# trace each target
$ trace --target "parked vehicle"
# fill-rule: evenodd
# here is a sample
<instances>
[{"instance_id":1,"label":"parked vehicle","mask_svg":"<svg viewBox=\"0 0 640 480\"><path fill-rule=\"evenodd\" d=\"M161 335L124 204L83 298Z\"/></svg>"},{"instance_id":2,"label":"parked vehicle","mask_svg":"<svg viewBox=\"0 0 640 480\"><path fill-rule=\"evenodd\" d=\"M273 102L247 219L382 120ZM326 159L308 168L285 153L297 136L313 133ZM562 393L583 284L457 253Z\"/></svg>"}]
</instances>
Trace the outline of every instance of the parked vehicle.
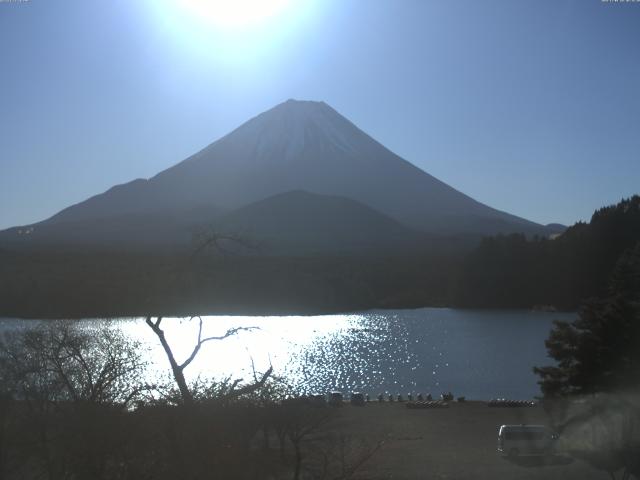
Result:
<instances>
[{"instance_id":1,"label":"parked vehicle","mask_svg":"<svg viewBox=\"0 0 640 480\"><path fill-rule=\"evenodd\" d=\"M543 425L526 425L501 425L498 432L498 451L507 456L516 457L520 455L548 455L553 454L555 443L557 436L552 430Z\"/></svg>"},{"instance_id":2,"label":"parked vehicle","mask_svg":"<svg viewBox=\"0 0 640 480\"><path fill-rule=\"evenodd\" d=\"M314 406L321 407L326 406L327 403L325 395L321 394L313 394L309 396L310 402L310 404Z\"/></svg>"},{"instance_id":3,"label":"parked vehicle","mask_svg":"<svg viewBox=\"0 0 640 480\"><path fill-rule=\"evenodd\" d=\"M363 393L357 392L355 392L351 394L351 396L350 401L351 405L358 406L364 406L365 404L365 398Z\"/></svg>"},{"instance_id":4,"label":"parked vehicle","mask_svg":"<svg viewBox=\"0 0 640 480\"><path fill-rule=\"evenodd\" d=\"M342 392L336 391L334 391L329 394L329 399L328 403L333 406L342 406L343 404L343 396Z\"/></svg>"}]
</instances>

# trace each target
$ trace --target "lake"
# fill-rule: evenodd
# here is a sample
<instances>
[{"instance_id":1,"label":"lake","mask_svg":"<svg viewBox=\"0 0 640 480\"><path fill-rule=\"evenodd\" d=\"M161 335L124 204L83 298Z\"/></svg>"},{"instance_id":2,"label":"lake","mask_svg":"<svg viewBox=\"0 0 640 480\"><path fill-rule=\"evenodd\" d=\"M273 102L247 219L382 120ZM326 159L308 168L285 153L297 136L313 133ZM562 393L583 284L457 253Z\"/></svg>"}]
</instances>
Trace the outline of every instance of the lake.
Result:
<instances>
[{"instance_id":1,"label":"lake","mask_svg":"<svg viewBox=\"0 0 640 480\"><path fill-rule=\"evenodd\" d=\"M544 343L554 320L572 320L576 314L523 311L488 311L425 308L412 310L385 310L316 316L203 316L203 336L220 335L234 327L258 327L224 340L205 343L198 356L185 372L188 378L242 378L249 382L253 377L253 366L260 373L273 364L275 374L284 377L302 393L324 393L331 390L362 391L374 398L379 392L406 395L410 392L436 395L450 391L456 396L465 396L469 399L488 399L495 398L530 399L540 393L531 367L553 364L546 354ZM86 325L108 324L143 344L153 366L149 376L167 374L170 366L156 337L142 318L108 320L81 320ZM194 347L198 326L197 319L164 318L162 326L178 360L186 358ZM0 318L0 331L28 328L34 321Z\"/></svg>"}]
</instances>

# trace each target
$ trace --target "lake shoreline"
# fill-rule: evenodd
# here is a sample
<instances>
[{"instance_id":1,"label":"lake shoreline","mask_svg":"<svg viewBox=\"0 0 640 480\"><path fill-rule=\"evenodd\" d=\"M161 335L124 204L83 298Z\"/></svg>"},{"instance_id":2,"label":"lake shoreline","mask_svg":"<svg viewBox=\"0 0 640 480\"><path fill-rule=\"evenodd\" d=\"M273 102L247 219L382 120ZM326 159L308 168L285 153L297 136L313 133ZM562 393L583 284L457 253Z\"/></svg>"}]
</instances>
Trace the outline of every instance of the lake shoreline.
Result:
<instances>
[{"instance_id":1,"label":"lake shoreline","mask_svg":"<svg viewBox=\"0 0 640 480\"><path fill-rule=\"evenodd\" d=\"M247 378L253 361L260 372L273 365L275 374L287 379L289 385L300 394L325 393L334 390L367 392L373 400L380 394L408 397L409 393L439 398L441 393L451 391L457 396L480 399L504 398L530 400L540 393L532 367L550 364L544 344L554 320L572 321L573 315L525 310L463 310L444 308L425 308L405 310L376 310L313 316L203 316L203 335L218 336L231 329L244 328L245 332L203 348L187 373L194 379L201 375L214 381L225 378ZM76 319L90 328L102 326L119 330L129 338L149 348L150 376L167 370L166 355L143 317L125 318L119 317L110 319ZM198 335L198 321L189 317L163 317L163 328L177 358L187 358ZM43 320L25 320L0 318L0 328L7 330L37 324Z\"/></svg>"},{"instance_id":2,"label":"lake shoreline","mask_svg":"<svg viewBox=\"0 0 640 480\"><path fill-rule=\"evenodd\" d=\"M411 311L427 309L453 310L471 312L497 312L504 313L521 312L541 313L573 314L577 313L575 309L552 309L524 308L476 307L435 304L431 305L376 307L356 309L278 309L274 310L254 309L229 309L198 311L198 312L182 310L159 313L130 313L104 315L98 314L78 315L80 314L67 315L56 313L44 316L38 316L0 311L0 319L5 318L40 321L53 320L115 320L152 317L169 317L192 318L212 316L237 317L286 317L290 316L303 317L310 317L334 315L349 315L391 311Z\"/></svg>"}]
</instances>

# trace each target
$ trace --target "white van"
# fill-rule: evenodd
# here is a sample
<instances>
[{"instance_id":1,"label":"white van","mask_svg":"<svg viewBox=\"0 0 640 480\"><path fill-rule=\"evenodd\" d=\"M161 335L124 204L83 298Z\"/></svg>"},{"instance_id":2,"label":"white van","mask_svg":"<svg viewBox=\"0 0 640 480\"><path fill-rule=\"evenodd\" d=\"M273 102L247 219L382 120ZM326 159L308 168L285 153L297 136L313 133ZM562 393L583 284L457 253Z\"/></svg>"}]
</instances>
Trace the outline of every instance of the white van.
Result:
<instances>
[{"instance_id":1,"label":"white van","mask_svg":"<svg viewBox=\"0 0 640 480\"><path fill-rule=\"evenodd\" d=\"M523 425L503 425L499 427L498 436L498 451L505 455L514 457L520 455L548 455L553 454L555 442L558 437L549 428L543 425Z\"/></svg>"}]
</instances>

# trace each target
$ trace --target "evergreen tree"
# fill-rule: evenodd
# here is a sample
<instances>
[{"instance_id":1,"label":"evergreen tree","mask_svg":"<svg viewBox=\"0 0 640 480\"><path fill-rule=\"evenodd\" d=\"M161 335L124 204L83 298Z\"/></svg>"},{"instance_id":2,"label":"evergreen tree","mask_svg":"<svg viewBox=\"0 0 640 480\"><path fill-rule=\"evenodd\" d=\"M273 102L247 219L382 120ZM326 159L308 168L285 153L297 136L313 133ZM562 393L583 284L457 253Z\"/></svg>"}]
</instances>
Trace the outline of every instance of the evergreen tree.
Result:
<instances>
[{"instance_id":1,"label":"evergreen tree","mask_svg":"<svg viewBox=\"0 0 640 480\"><path fill-rule=\"evenodd\" d=\"M555 239L538 238L528 239L524 236L515 234L485 238L478 247L465 258L461 266L456 285L454 303L459 306L469 307L529 308L539 305L553 305L562 310L574 310L586 299L593 297L607 297L607 283L618 260L625 250L633 248L640 239L640 196L636 195L615 205L599 209L593 215L589 223L578 222Z\"/></svg>"},{"instance_id":2,"label":"evergreen tree","mask_svg":"<svg viewBox=\"0 0 640 480\"><path fill-rule=\"evenodd\" d=\"M634 248L627 251L619 258L610 281L607 297L589 301L581 308L578 319L570 323L556 321L546 344L550 356L558 362L557 366L533 368L541 378L539 382L544 396L549 397L632 389L640 386L640 241Z\"/></svg>"}]
</instances>

